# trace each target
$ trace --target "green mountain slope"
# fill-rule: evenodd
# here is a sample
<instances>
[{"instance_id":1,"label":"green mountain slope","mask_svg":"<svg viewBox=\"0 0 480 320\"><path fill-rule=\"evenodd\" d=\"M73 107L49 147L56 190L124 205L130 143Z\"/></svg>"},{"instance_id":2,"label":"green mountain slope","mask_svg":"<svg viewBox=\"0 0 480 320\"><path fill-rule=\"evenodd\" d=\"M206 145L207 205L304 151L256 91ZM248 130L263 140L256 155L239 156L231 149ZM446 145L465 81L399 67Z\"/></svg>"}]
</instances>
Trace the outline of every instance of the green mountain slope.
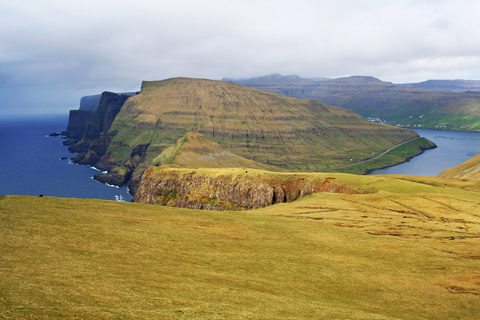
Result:
<instances>
[{"instance_id":1,"label":"green mountain slope","mask_svg":"<svg viewBox=\"0 0 480 320\"><path fill-rule=\"evenodd\" d=\"M322 179L371 191L365 194L318 193L297 201L249 211L223 212L205 211L132 203L86 199L66 199L46 197L0 196L0 313L4 319L451 319L477 319L480 312L480 229L479 182L430 177L384 176L363 176L340 174L323 174Z\"/></svg>"},{"instance_id":2,"label":"green mountain slope","mask_svg":"<svg viewBox=\"0 0 480 320\"><path fill-rule=\"evenodd\" d=\"M328 168L333 168L367 159L405 141L418 136L415 132L390 126L371 123L349 110L338 108L313 101L296 99L227 82L184 78L175 78L162 81L144 82L140 94L129 98L116 117L107 136L113 137L106 153L99 162L104 166L122 166L112 172L118 176L124 176L126 180L133 174L134 179L166 149L174 145L177 140L192 130L200 133L218 144L228 152L258 162L289 170L317 171Z\"/></svg>"},{"instance_id":3,"label":"green mountain slope","mask_svg":"<svg viewBox=\"0 0 480 320\"><path fill-rule=\"evenodd\" d=\"M310 83L308 79L293 79L290 75L288 78L276 77L259 78L239 81L240 84L300 98L309 99L352 110L365 117L380 118L392 124L411 127L439 129L480 131L480 92L471 91L463 92L453 92L429 90L385 82L372 77L356 76L317 82L317 84Z\"/></svg>"}]
</instances>

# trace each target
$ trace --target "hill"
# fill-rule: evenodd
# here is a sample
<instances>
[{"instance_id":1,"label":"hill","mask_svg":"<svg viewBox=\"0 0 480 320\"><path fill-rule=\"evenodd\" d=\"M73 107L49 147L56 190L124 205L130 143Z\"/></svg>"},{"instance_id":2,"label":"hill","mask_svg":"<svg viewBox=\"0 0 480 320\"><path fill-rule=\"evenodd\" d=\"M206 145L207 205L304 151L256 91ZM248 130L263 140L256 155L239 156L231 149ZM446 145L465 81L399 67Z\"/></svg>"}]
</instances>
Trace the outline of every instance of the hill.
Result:
<instances>
[{"instance_id":1,"label":"hill","mask_svg":"<svg viewBox=\"0 0 480 320\"><path fill-rule=\"evenodd\" d=\"M53 318L108 319L114 318L151 319L401 319L477 319L480 311L478 300L480 293L480 230L479 181L468 180L399 176L362 176L325 173L323 177L368 192L362 194L318 193L291 203L285 203L255 210L230 212L203 211L133 203L80 199L64 199L44 197L4 196L0 198L0 313L6 318L42 319Z\"/></svg>"},{"instance_id":2,"label":"hill","mask_svg":"<svg viewBox=\"0 0 480 320\"><path fill-rule=\"evenodd\" d=\"M227 82L185 78L174 78L161 81L143 82L141 92L127 100L121 108L107 133L103 133L96 149L88 151L81 155L83 164L95 162L101 156L95 166L109 171L107 175L98 174L95 179L112 184L120 185L131 179L131 191L135 191L143 171L166 149L174 145L176 141L190 131L197 131L221 146L225 151L253 161L285 170L304 171L317 171L339 167L368 159L403 142L418 137L414 131L369 122L351 111L313 101L292 98ZM103 156L95 151L106 150ZM406 157L390 164L405 161ZM108 150L103 143L109 141ZM418 143L417 150L422 148Z\"/></svg>"},{"instance_id":3,"label":"hill","mask_svg":"<svg viewBox=\"0 0 480 320\"><path fill-rule=\"evenodd\" d=\"M157 157L152 162L153 166L165 165L184 168L247 168L269 170L275 171L279 169L262 163L256 162L225 151L220 145L210 140L206 136L194 131L190 131L183 137L178 140L175 145L166 149Z\"/></svg>"},{"instance_id":4,"label":"hill","mask_svg":"<svg viewBox=\"0 0 480 320\"><path fill-rule=\"evenodd\" d=\"M310 99L331 105L352 110L364 117L377 118L392 124L401 126L436 129L480 131L480 92L473 91L455 92L428 90L407 85L399 85L382 81L373 77L355 76L311 83L309 79L294 79L290 76L286 77L277 76L273 77L262 77L253 79L238 81L240 84L305 99ZM475 83L469 82L473 88Z\"/></svg>"},{"instance_id":5,"label":"hill","mask_svg":"<svg viewBox=\"0 0 480 320\"><path fill-rule=\"evenodd\" d=\"M438 176L441 177L453 178L472 179L480 179L480 153L475 156L461 164L452 168L447 169L441 172Z\"/></svg>"}]
</instances>

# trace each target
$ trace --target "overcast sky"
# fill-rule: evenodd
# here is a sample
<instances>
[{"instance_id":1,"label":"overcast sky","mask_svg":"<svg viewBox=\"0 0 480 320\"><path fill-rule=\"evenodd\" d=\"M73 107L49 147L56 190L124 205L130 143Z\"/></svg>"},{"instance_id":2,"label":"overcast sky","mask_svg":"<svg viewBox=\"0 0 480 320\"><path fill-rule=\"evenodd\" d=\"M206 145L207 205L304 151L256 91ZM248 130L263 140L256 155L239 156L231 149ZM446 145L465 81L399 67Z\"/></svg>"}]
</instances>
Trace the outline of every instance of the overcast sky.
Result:
<instances>
[{"instance_id":1,"label":"overcast sky","mask_svg":"<svg viewBox=\"0 0 480 320\"><path fill-rule=\"evenodd\" d=\"M112 0L0 0L0 115L46 113L67 113L71 109L78 109L81 96L110 91L119 92L140 90L141 80L158 80L181 76L215 79L255 77L273 73L294 74L304 77L340 77L354 75L367 75L395 83L418 82L430 79L463 79L480 80L480 0L294 0L287 1L247 0L138 0L134 1Z\"/></svg>"}]
</instances>

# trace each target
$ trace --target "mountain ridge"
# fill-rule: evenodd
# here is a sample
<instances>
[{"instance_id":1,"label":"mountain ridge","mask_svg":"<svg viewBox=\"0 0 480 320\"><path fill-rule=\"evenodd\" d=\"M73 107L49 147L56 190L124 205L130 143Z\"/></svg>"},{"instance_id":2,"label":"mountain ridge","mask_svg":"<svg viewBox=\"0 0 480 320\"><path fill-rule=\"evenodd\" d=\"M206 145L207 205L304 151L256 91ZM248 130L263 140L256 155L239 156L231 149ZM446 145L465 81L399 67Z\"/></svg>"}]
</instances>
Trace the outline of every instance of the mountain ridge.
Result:
<instances>
[{"instance_id":1,"label":"mountain ridge","mask_svg":"<svg viewBox=\"0 0 480 320\"><path fill-rule=\"evenodd\" d=\"M367 76L353 76L312 83L310 79L283 77L278 76L267 78L260 77L236 82L240 84L288 96L304 99L310 99L324 103L352 110L364 117L373 118L400 126L434 129L460 130L467 131L480 131L480 91L468 91L456 92L432 90L406 85L401 85L382 81L376 78ZM470 87L475 87L477 81L456 81L456 83L468 83Z\"/></svg>"}]
</instances>

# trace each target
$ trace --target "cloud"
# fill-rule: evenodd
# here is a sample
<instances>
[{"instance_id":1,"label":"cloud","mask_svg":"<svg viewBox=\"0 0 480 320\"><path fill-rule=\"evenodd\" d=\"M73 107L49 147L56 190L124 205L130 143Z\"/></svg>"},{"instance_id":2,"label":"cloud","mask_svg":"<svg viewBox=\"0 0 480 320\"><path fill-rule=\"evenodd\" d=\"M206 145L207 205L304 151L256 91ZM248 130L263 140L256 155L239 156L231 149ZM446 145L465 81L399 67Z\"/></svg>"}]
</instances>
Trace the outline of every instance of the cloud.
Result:
<instances>
[{"instance_id":1,"label":"cloud","mask_svg":"<svg viewBox=\"0 0 480 320\"><path fill-rule=\"evenodd\" d=\"M49 0L42 1L18 0L0 4L0 89L3 99L0 112L17 112L12 107L12 103L31 112L60 112L77 107L81 96L105 91L130 91L139 89L142 80L154 80L183 76L217 79L224 77L253 77L275 72L305 76L337 77L358 74L374 76L386 81L399 82L423 81L432 78L457 78L480 79L480 32L476 22L480 12L480 2L472 0L448 0L440 1L418 0L374 0L358 1L350 0L328 1L299 0L295 1L241 0L114 1L104 0L65 1Z\"/></svg>"}]
</instances>

